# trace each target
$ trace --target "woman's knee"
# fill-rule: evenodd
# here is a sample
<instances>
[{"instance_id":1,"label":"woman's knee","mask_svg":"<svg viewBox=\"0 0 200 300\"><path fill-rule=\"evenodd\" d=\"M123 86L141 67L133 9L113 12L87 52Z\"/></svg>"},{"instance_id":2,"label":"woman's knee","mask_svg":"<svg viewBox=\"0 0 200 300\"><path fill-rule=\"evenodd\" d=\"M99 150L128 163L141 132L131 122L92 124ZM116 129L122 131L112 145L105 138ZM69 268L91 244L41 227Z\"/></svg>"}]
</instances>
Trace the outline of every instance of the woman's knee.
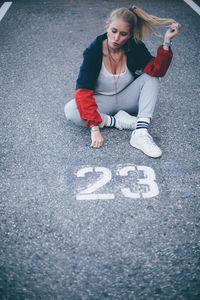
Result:
<instances>
[{"instance_id":1,"label":"woman's knee","mask_svg":"<svg viewBox=\"0 0 200 300\"><path fill-rule=\"evenodd\" d=\"M64 109L65 115L67 119L68 120L72 120L73 118L74 115L75 117L77 108L76 105L75 101L74 99L70 101L65 105Z\"/></svg>"},{"instance_id":2,"label":"woman's knee","mask_svg":"<svg viewBox=\"0 0 200 300\"><path fill-rule=\"evenodd\" d=\"M75 99L74 99L70 101L65 105L64 109L65 115L67 119L67 120L71 121L78 126L84 126L84 127L86 126L85 121L81 118L76 104Z\"/></svg>"},{"instance_id":3,"label":"woman's knee","mask_svg":"<svg viewBox=\"0 0 200 300\"><path fill-rule=\"evenodd\" d=\"M145 79L145 80L158 87L160 83L159 77L151 76L145 73L143 75Z\"/></svg>"}]
</instances>

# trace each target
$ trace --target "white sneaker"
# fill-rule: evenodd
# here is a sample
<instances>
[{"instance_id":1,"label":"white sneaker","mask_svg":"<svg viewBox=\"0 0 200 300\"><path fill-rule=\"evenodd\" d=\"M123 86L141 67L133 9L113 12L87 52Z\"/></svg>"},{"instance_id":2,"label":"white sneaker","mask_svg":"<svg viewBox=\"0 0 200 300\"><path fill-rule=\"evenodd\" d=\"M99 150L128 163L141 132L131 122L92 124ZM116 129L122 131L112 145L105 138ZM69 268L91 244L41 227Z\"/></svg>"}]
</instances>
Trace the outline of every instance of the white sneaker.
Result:
<instances>
[{"instance_id":1,"label":"white sneaker","mask_svg":"<svg viewBox=\"0 0 200 300\"><path fill-rule=\"evenodd\" d=\"M132 116L126 112L122 110L121 110L116 114L114 116L116 120L116 125L115 125L119 130L126 129L134 130L136 128L137 118L133 116Z\"/></svg>"},{"instance_id":2,"label":"white sneaker","mask_svg":"<svg viewBox=\"0 0 200 300\"><path fill-rule=\"evenodd\" d=\"M149 133L147 131L145 134L141 135L137 135L136 136L135 131L133 131L130 141L131 146L141 150L142 151L147 155L151 157L156 158L160 157L162 154L162 152L160 148L154 143L153 139Z\"/></svg>"}]
</instances>

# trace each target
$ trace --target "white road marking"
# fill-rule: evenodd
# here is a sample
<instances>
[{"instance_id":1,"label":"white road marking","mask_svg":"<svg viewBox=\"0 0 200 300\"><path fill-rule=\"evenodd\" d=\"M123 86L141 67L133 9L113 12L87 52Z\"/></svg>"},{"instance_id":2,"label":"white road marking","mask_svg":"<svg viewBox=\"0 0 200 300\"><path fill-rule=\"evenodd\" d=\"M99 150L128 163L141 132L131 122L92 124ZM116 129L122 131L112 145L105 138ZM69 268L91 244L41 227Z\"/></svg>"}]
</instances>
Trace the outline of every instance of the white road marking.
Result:
<instances>
[{"instance_id":1,"label":"white road marking","mask_svg":"<svg viewBox=\"0 0 200 300\"><path fill-rule=\"evenodd\" d=\"M195 3L191 0L184 0L184 2L186 2L194 11L200 15L200 7Z\"/></svg>"},{"instance_id":2,"label":"white road marking","mask_svg":"<svg viewBox=\"0 0 200 300\"><path fill-rule=\"evenodd\" d=\"M105 200L112 199L116 198L114 196L114 194L82 194L84 195L79 194L77 195L76 196L76 200Z\"/></svg>"},{"instance_id":3,"label":"white road marking","mask_svg":"<svg viewBox=\"0 0 200 300\"><path fill-rule=\"evenodd\" d=\"M88 200L107 199L114 199L114 194L94 194L94 192L108 183L112 178L112 174L110 170L106 168L102 167L97 167L93 168L91 167L87 167L79 170L76 175L78 176L76 177L86 177L84 176L88 173L99 172L103 174L98 180L91 185L91 184L85 189L80 192L76 197L77 200Z\"/></svg>"},{"instance_id":4,"label":"white road marking","mask_svg":"<svg viewBox=\"0 0 200 300\"><path fill-rule=\"evenodd\" d=\"M127 166L119 170L119 175L122 176L128 176L130 171L142 171L144 177L143 178L139 178L138 177L137 182L139 186L144 186L148 187L148 191L142 192L135 192L131 191L131 189L126 187L121 189L122 192L125 197L132 198L141 198L139 197L146 198L152 198L158 195L159 193L158 184L157 186L156 180L155 173L153 169L149 167L145 166Z\"/></svg>"},{"instance_id":5,"label":"white road marking","mask_svg":"<svg viewBox=\"0 0 200 300\"><path fill-rule=\"evenodd\" d=\"M83 167L76 172L75 175L78 178L85 178L85 188L81 188L81 192L78 187L79 193L75 195L77 200L100 200L115 199L115 193L96 193L97 190L104 187L104 191L106 191L106 186L112 179L112 174L123 177L124 177L122 186L118 186L124 196L124 197L133 199L144 198L142 199L156 197L159 193L159 189L156 180L155 171L151 168L146 166L124 165L126 166L120 165L119 166L116 171L114 167L113 174L111 170L105 167ZM101 174L95 181L91 179L91 175L96 176L97 172ZM130 188L128 185L130 182L130 178L132 178L132 184ZM87 173L91 173L88 181ZM127 177L127 187L125 182L126 177ZM92 182L91 184L90 179ZM129 176L129 182L128 180Z\"/></svg>"},{"instance_id":6,"label":"white road marking","mask_svg":"<svg viewBox=\"0 0 200 300\"><path fill-rule=\"evenodd\" d=\"M0 11L0 21L1 21L8 10L12 3L13 2L6 2L1 6Z\"/></svg>"}]
</instances>

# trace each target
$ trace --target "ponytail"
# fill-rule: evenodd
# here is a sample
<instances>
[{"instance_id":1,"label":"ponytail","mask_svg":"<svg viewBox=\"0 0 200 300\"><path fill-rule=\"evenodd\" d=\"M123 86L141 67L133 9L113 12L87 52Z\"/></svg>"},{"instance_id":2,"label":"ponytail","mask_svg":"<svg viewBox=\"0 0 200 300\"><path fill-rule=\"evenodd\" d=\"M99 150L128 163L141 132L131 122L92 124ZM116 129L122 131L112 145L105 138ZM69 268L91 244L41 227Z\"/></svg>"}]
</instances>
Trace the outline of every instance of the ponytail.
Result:
<instances>
[{"instance_id":1,"label":"ponytail","mask_svg":"<svg viewBox=\"0 0 200 300\"><path fill-rule=\"evenodd\" d=\"M136 42L140 41L147 38L147 35L151 36L151 32L152 33L158 36L162 35L154 29L153 25L161 26L166 24L170 24L175 22L175 20L168 18L160 18L156 16L151 15L147 13L141 9L135 6L134 6L130 8L120 8L113 11L111 13L106 23L110 23L114 18L122 18L124 22L126 22L129 24L131 33Z\"/></svg>"},{"instance_id":2,"label":"ponytail","mask_svg":"<svg viewBox=\"0 0 200 300\"><path fill-rule=\"evenodd\" d=\"M152 33L158 36L161 36L160 33L155 30L153 26L154 25L160 26L173 23L175 22L175 20L170 18L160 18L156 16L148 14L143 10L135 6L133 6L130 10L132 13L136 15L137 19L137 23L136 23L134 28L133 29L133 36L135 40L143 40L143 38L147 39L147 35L151 35L151 33Z\"/></svg>"}]
</instances>

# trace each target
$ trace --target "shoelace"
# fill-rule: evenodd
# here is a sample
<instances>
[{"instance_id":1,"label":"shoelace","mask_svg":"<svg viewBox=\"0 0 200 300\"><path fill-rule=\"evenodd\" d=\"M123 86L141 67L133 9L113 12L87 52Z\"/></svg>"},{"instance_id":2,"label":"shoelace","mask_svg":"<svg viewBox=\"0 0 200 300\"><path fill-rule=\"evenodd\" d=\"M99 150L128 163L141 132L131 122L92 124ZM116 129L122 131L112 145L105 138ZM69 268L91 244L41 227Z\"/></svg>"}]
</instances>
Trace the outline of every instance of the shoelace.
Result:
<instances>
[{"instance_id":1,"label":"shoelace","mask_svg":"<svg viewBox=\"0 0 200 300\"><path fill-rule=\"evenodd\" d=\"M153 140L154 139L150 136L152 135L149 135L148 133L143 136L143 137L148 144L152 146L152 145L157 147L157 146Z\"/></svg>"}]
</instances>

